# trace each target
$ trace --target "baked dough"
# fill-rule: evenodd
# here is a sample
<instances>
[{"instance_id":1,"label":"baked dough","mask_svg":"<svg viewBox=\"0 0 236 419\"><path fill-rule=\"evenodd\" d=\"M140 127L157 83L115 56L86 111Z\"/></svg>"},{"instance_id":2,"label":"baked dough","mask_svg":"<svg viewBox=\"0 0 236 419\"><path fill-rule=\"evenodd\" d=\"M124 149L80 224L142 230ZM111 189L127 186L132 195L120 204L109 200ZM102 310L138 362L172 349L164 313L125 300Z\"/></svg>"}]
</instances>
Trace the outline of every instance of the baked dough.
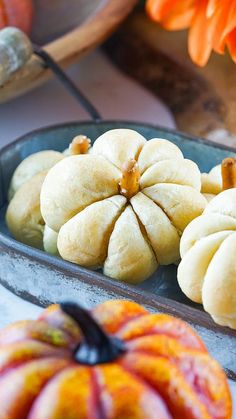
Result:
<instances>
[{"instance_id":1,"label":"baked dough","mask_svg":"<svg viewBox=\"0 0 236 419\"><path fill-rule=\"evenodd\" d=\"M153 251L139 225L137 217L129 204L115 224L115 226L110 238L108 246L107 257L104 264L104 274L113 278L135 284L141 282L150 276L157 268L158 264Z\"/></svg>"},{"instance_id":2,"label":"baked dough","mask_svg":"<svg viewBox=\"0 0 236 419\"><path fill-rule=\"evenodd\" d=\"M8 193L8 198L10 202L16 192L23 184L34 176L38 173L49 169L63 158L64 156L59 152L51 150L44 150L46 151L41 151L33 154L24 159L17 167L14 172L11 180Z\"/></svg>"},{"instance_id":3,"label":"baked dough","mask_svg":"<svg viewBox=\"0 0 236 419\"><path fill-rule=\"evenodd\" d=\"M43 243L44 221L41 214L40 207L40 196L41 188L47 172L45 171L35 175L21 186L14 195L7 208L6 217L7 226L15 239L30 246L37 247L35 248L43 249Z\"/></svg>"},{"instance_id":4,"label":"baked dough","mask_svg":"<svg viewBox=\"0 0 236 419\"><path fill-rule=\"evenodd\" d=\"M55 231L59 232L60 228L72 217L92 203L112 196L118 194L118 182L120 178L120 171L110 163L102 157L91 155L79 155L68 157L61 161L50 170L44 182L41 194L41 209L43 217L48 225Z\"/></svg>"},{"instance_id":5,"label":"baked dough","mask_svg":"<svg viewBox=\"0 0 236 419\"><path fill-rule=\"evenodd\" d=\"M201 178L201 191L204 195L208 202L212 199L223 190L222 185L221 164L212 168L209 173L202 173Z\"/></svg>"},{"instance_id":6,"label":"baked dough","mask_svg":"<svg viewBox=\"0 0 236 419\"><path fill-rule=\"evenodd\" d=\"M192 221L187 227L182 236L180 246L180 251L182 259L178 269L178 281L182 290L191 300L203 304L204 308L218 324L227 326L236 329L236 265L235 261L236 249L236 187L222 192L213 199L212 199L201 216Z\"/></svg>"},{"instance_id":7,"label":"baked dough","mask_svg":"<svg viewBox=\"0 0 236 419\"><path fill-rule=\"evenodd\" d=\"M43 184L41 194L41 211L46 224L58 233L58 250L63 259L91 268L103 267L104 274L116 279L132 283L141 282L154 272L159 264L169 264L179 261L179 245L180 237L187 224L202 213L207 203L201 192L201 174L196 164L184 158L179 148L168 140L155 138L148 141L140 134L130 129L115 129L107 132L99 137L94 143L90 154L68 157L55 165L49 172Z\"/></svg>"},{"instance_id":8,"label":"baked dough","mask_svg":"<svg viewBox=\"0 0 236 419\"><path fill-rule=\"evenodd\" d=\"M59 256L59 254L57 246L58 233L57 233L49 227L50 226L45 225L43 237L43 245L44 249L46 252L56 256Z\"/></svg>"},{"instance_id":9,"label":"baked dough","mask_svg":"<svg viewBox=\"0 0 236 419\"><path fill-rule=\"evenodd\" d=\"M67 260L77 263L84 266L88 266L93 268L97 268L102 266L106 258L106 253L109 240L111 234L115 223L122 211L126 203L126 198L120 195L117 195L98 202L93 203L77 214L61 227L58 238L58 249L62 257ZM63 245L67 242L67 246Z\"/></svg>"},{"instance_id":10,"label":"baked dough","mask_svg":"<svg viewBox=\"0 0 236 419\"><path fill-rule=\"evenodd\" d=\"M9 230L15 239L23 243L40 249L44 249L44 221L41 214L40 205L40 194L42 185L48 170L54 165L64 158L63 154L59 152L51 150L45 150L33 154L29 156L20 163L14 172L9 186L8 197L10 202L6 214L6 220ZM53 249L53 254L55 254L55 242L50 244L52 240L52 233L49 238L47 230L45 241L47 249Z\"/></svg>"},{"instance_id":11,"label":"baked dough","mask_svg":"<svg viewBox=\"0 0 236 419\"><path fill-rule=\"evenodd\" d=\"M21 162L13 174L8 193L10 203L7 212L7 221L8 227L14 237L18 240L24 243L44 250L54 255L59 255L57 248L57 238L58 234L48 226L44 226L44 221L41 215L40 206L40 192L42 184L48 170L56 164L65 158L65 154L51 150L46 150L32 154ZM86 153L88 147L91 141L85 136L79 134L72 142L68 151L69 155L73 154Z\"/></svg>"}]
</instances>

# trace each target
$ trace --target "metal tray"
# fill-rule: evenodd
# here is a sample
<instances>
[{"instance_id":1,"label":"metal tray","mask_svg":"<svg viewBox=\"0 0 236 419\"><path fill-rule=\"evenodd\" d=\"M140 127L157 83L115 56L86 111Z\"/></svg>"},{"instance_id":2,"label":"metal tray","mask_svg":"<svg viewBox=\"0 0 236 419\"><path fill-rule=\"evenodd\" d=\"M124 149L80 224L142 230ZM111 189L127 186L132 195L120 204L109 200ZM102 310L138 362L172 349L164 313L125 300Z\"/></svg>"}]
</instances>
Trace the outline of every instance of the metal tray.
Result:
<instances>
[{"instance_id":1,"label":"metal tray","mask_svg":"<svg viewBox=\"0 0 236 419\"><path fill-rule=\"evenodd\" d=\"M43 252L20 243L11 238L5 223L5 215L7 190L12 173L21 160L31 154L40 150L49 149L64 150L74 136L81 133L90 137L92 141L107 130L118 127L125 127L137 130L147 138L160 137L168 139L178 145L186 157L195 160L202 171L207 171L225 157L230 155L236 157L236 152L229 148L215 145L206 141L190 138L182 134L159 127L137 123L130 123L122 121L104 121L100 122L78 122L55 126L35 131L21 138L0 151L0 180L1 184L0 197L0 282L11 291L25 299L43 306L67 298L76 299L85 305L90 306L101 302L107 299L122 298L134 300L144 305L151 311L160 311L175 315L187 321L194 326L205 342L211 352L225 369L229 377L236 380L236 332L216 325L207 314L203 312L201 306L194 304L183 295L176 280L176 266L161 267L152 277L139 286L132 286L107 278L99 272L92 271L49 255Z\"/></svg>"}]
</instances>

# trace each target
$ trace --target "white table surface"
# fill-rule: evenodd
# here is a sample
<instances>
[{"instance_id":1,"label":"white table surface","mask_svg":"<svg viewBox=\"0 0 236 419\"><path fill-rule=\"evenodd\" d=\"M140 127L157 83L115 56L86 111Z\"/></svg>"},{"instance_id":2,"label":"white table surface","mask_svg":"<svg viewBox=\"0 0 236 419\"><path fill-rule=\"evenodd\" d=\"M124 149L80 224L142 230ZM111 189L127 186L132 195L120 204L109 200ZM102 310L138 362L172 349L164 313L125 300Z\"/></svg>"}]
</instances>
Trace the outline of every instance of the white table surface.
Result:
<instances>
[{"instance_id":1,"label":"white table surface","mask_svg":"<svg viewBox=\"0 0 236 419\"><path fill-rule=\"evenodd\" d=\"M131 80L122 75L117 69L113 67L100 51L96 51L84 58L81 62L70 69L69 73L78 84L83 92L87 95L100 112L104 118L130 120L154 123L173 128L175 127L174 121L168 109L148 92ZM88 119L86 113L64 89L55 79L36 89L28 94L9 103L0 106L0 147L8 143L25 133L43 126L62 122ZM35 318L42 309L22 300L0 286L0 327L16 320L27 318ZM230 383L235 405L236 407L236 383ZM236 411L233 417L236 419Z\"/></svg>"}]
</instances>

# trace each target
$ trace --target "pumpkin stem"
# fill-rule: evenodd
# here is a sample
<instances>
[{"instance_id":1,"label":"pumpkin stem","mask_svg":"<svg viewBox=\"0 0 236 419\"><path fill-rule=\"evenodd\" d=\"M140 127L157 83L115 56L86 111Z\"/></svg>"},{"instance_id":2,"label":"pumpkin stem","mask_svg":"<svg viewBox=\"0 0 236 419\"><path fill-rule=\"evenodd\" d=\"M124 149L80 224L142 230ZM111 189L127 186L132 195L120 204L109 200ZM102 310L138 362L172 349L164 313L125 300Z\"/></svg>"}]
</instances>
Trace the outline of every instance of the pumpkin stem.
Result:
<instances>
[{"instance_id":1,"label":"pumpkin stem","mask_svg":"<svg viewBox=\"0 0 236 419\"><path fill-rule=\"evenodd\" d=\"M60 304L61 309L75 321L81 330L83 337L81 341L74 351L74 359L81 364L90 365L94 365L111 362L118 358L121 354L125 352L125 348L124 343L120 340L107 334L95 320L89 312L75 303L67 302Z\"/></svg>"},{"instance_id":2,"label":"pumpkin stem","mask_svg":"<svg viewBox=\"0 0 236 419\"><path fill-rule=\"evenodd\" d=\"M119 183L120 191L120 193L129 199L136 194L139 190L140 171L139 170L138 165L135 159L131 159L123 166L122 175L122 177Z\"/></svg>"},{"instance_id":3,"label":"pumpkin stem","mask_svg":"<svg viewBox=\"0 0 236 419\"><path fill-rule=\"evenodd\" d=\"M222 161L221 168L222 180L223 186L223 190L224 190L236 187L236 159L232 157L228 157L230 158L226 158Z\"/></svg>"},{"instance_id":4,"label":"pumpkin stem","mask_svg":"<svg viewBox=\"0 0 236 419\"><path fill-rule=\"evenodd\" d=\"M83 135L77 135L72 141L69 147L70 152L72 155L85 154L87 153L89 148L90 148L91 142L91 141L87 136Z\"/></svg>"}]
</instances>

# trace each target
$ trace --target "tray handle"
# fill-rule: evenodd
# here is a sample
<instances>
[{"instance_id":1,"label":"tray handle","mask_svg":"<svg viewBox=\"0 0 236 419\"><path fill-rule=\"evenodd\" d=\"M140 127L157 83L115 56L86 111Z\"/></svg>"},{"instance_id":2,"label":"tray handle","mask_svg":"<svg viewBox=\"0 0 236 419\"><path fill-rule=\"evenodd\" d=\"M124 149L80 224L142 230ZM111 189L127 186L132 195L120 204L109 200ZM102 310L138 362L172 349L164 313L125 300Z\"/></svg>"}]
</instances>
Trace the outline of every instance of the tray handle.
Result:
<instances>
[{"instance_id":1,"label":"tray handle","mask_svg":"<svg viewBox=\"0 0 236 419\"><path fill-rule=\"evenodd\" d=\"M69 93L73 95L76 100L91 117L94 122L98 122L102 119L100 114L94 106L89 100L81 91L76 85L67 75L65 72L50 55L43 49L37 45L33 43L33 50L34 54L41 58L44 62L45 66L51 69L51 70L57 78L63 85L67 89Z\"/></svg>"},{"instance_id":2,"label":"tray handle","mask_svg":"<svg viewBox=\"0 0 236 419\"><path fill-rule=\"evenodd\" d=\"M75 98L91 117L94 122L100 121L101 117L98 111L93 105L61 68L48 52L39 46L31 43L31 41L24 32L17 28L13 27L8 27L0 31L0 86L2 86L10 79L11 75L24 66L30 59L33 53L43 61L45 68L49 68L64 86Z\"/></svg>"}]
</instances>

